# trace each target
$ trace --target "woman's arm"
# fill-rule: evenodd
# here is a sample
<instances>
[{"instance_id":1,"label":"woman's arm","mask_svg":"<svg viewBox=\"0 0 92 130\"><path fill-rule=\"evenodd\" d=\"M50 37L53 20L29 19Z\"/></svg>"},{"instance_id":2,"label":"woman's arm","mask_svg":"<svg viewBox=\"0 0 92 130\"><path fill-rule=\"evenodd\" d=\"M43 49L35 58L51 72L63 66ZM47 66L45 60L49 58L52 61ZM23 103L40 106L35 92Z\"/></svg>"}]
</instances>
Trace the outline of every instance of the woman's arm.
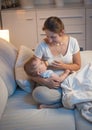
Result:
<instances>
[{"instance_id":1,"label":"woman's arm","mask_svg":"<svg viewBox=\"0 0 92 130\"><path fill-rule=\"evenodd\" d=\"M80 52L79 52L73 55L73 63L67 64L60 61L59 63L59 61L55 61L52 63L52 67L54 67L56 69L61 69L66 70L67 69L71 71L76 71L80 69L81 65L81 61Z\"/></svg>"},{"instance_id":2,"label":"woman's arm","mask_svg":"<svg viewBox=\"0 0 92 130\"><path fill-rule=\"evenodd\" d=\"M55 80L52 78L43 78L38 76L36 77L30 76L30 79L39 84L44 85L50 88L55 88L60 86L60 82Z\"/></svg>"}]
</instances>

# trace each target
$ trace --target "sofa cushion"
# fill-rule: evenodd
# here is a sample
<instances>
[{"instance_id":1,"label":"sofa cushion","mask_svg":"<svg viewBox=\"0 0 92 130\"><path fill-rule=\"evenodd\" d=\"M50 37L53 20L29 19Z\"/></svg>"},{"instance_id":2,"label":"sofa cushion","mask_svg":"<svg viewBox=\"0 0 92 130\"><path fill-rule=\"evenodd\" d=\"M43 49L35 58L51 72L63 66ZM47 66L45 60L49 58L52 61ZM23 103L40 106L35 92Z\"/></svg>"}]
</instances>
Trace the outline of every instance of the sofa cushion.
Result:
<instances>
[{"instance_id":1,"label":"sofa cushion","mask_svg":"<svg viewBox=\"0 0 92 130\"><path fill-rule=\"evenodd\" d=\"M74 112L75 111L62 108L56 109L37 109L37 105L34 101L31 94L26 93L28 92L23 91L20 89L18 90L17 88L17 90L12 97L8 99L7 108L7 109L4 113L0 122L0 130L75 130L75 125Z\"/></svg>"},{"instance_id":2,"label":"sofa cushion","mask_svg":"<svg viewBox=\"0 0 92 130\"><path fill-rule=\"evenodd\" d=\"M88 121L82 117L78 110L75 109L75 118L76 126L77 128L75 129L80 130L91 130L92 128L92 123Z\"/></svg>"},{"instance_id":3,"label":"sofa cushion","mask_svg":"<svg viewBox=\"0 0 92 130\"><path fill-rule=\"evenodd\" d=\"M15 61L16 63L17 50L12 44L2 39L0 39L0 77L2 77L2 79L6 86L8 91L8 96L11 96L14 92L16 88L17 84L16 86L14 71Z\"/></svg>"},{"instance_id":4,"label":"sofa cushion","mask_svg":"<svg viewBox=\"0 0 92 130\"><path fill-rule=\"evenodd\" d=\"M0 76L0 120L1 118L3 113L7 102L8 97L8 93L7 88L2 78Z\"/></svg>"},{"instance_id":5,"label":"sofa cushion","mask_svg":"<svg viewBox=\"0 0 92 130\"><path fill-rule=\"evenodd\" d=\"M34 85L35 84L31 81L30 81L29 77L24 70L24 65L27 61L27 60L33 56L33 53L31 49L27 48L27 47L22 45L19 50L18 56L16 62L15 69L16 81L20 88L21 88L25 91L29 93L31 93L33 89Z\"/></svg>"}]
</instances>

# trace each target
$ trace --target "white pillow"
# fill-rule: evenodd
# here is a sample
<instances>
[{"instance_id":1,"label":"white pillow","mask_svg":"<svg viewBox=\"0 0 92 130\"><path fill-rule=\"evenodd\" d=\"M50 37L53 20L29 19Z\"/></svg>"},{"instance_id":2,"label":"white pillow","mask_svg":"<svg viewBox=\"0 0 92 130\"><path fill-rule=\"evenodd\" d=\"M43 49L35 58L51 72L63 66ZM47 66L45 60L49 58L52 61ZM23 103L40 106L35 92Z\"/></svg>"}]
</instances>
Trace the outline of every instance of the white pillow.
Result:
<instances>
[{"instance_id":1,"label":"white pillow","mask_svg":"<svg viewBox=\"0 0 92 130\"><path fill-rule=\"evenodd\" d=\"M2 79L6 86L8 91L8 96L11 96L14 92L17 86L16 81L15 83L15 78L14 71L15 65L17 54L17 49L10 43L0 38L0 77L2 77Z\"/></svg>"},{"instance_id":2,"label":"white pillow","mask_svg":"<svg viewBox=\"0 0 92 130\"><path fill-rule=\"evenodd\" d=\"M1 118L3 113L7 102L8 97L8 93L7 88L2 78L0 76L0 120Z\"/></svg>"},{"instance_id":3,"label":"white pillow","mask_svg":"<svg viewBox=\"0 0 92 130\"><path fill-rule=\"evenodd\" d=\"M19 50L18 56L16 62L15 67L15 71L16 81L19 87L26 91L26 92L31 93L33 89L34 85L35 84L31 81L30 81L29 77L24 70L24 65L28 59L30 59L33 55L33 51L27 47L22 45Z\"/></svg>"}]
</instances>

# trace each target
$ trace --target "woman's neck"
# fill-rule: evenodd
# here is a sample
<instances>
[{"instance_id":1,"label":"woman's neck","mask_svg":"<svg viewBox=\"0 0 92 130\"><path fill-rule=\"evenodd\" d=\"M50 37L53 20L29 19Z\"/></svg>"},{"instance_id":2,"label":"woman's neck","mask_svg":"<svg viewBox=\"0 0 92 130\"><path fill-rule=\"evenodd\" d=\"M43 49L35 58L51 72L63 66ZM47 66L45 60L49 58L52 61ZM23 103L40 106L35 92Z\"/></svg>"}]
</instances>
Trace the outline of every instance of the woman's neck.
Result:
<instances>
[{"instance_id":1,"label":"woman's neck","mask_svg":"<svg viewBox=\"0 0 92 130\"><path fill-rule=\"evenodd\" d=\"M60 39L60 43L58 44L64 45L68 43L69 37L68 35L64 34L63 34Z\"/></svg>"}]
</instances>

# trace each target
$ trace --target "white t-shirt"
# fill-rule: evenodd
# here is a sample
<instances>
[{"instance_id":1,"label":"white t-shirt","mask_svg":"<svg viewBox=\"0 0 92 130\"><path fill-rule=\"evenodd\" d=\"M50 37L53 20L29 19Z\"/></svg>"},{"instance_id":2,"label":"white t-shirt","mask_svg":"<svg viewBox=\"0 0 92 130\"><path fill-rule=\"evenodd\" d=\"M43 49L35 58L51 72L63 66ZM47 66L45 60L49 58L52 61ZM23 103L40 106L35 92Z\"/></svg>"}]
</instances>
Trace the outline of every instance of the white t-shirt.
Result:
<instances>
[{"instance_id":1,"label":"white t-shirt","mask_svg":"<svg viewBox=\"0 0 92 130\"><path fill-rule=\"evenodd\" d=\"M53 55L50 50L48 44L47 45L45 41L43 41L39 44L35 50L35 51L34 55L39 58L41 59L42 58L44 60L51 61L56 60L60 60L60 58L62 62L63 61L65 63L72 63L73 61L73 54L77 53L80 49L79 46L78 41L76 40L77 39L70 36L68 47L67 51L65 55L64 54L63 56L61 52L58 56L53 56ZM60 71L56 71L57 75L59 72L61 74L62 71L58 70Z\"/></svg>"}]
</instances>

